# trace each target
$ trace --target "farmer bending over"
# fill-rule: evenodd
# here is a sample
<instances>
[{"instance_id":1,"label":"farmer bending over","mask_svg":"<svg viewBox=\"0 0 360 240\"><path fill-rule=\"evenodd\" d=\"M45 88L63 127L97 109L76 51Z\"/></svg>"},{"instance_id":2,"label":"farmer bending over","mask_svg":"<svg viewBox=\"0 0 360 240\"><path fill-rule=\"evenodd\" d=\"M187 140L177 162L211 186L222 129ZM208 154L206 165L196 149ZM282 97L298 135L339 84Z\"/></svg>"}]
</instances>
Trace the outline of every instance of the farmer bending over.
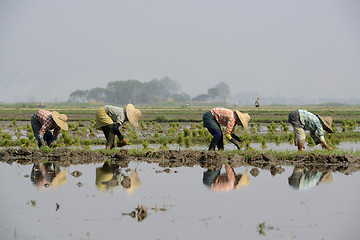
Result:
<instances>
[{"instance_id":1,"label":"farmer bending over","mask_svg":"<svg viewBox=\"0 0 360 240\"><path fill-rule=\"evenodd\" d=\"M295 138L295 146L297 146L299 151L304 151L305 147L304 146L306 136L304 130L310 130L310 135L313 139L316 144L321 144L322 148L325 148L331 151L331 147L328 146L324 137L326 132L333 133L332 124L332 118L327 116L326 117L318 115L315 115L305 110L299 109L290 113L288 117L288 122L293 126Z\"/></svg>"},{"instance_id":2,"label":"farmer bending over","mask_svg":"<svg viewBox=\"0 0 360 240\"><path fill-rule=\"evenodd\" d=\"M209 150L215 150L216 145L219 150L224 150L223 135L220 125L224 126L226 127L225 131L225 135L229 141L233 143L239 150L240 148L236 141L240 142L243 140L236 135L232 133L234 130L236 124L240 125L247 129L248 127L248 123L250 120L250 116L246 113L242 113L237 110L233 111L229 109L223 108L214 108L207 112L203 116L203 124L213 136L212 140L209 147Z\"/></svg>"},{"instance_id":3,"label":"farmer bending over","mask_svg":"<svg viewBox=\"0 0 360 240\"><path fill-rule=\"evenodd\" d=\"M38 147L46 146L46 145L53 147L56 143L61 130L68 130L68 126L66 122L68 117L64 114L60 114L55 111L51 112L43 109L39 109L32 117L31 120L31 124L33 131L35 137L38 142ZM53 130L53 133L50 131Z\"/></svg>"},{"instance_id":4,"label":"farmer bending over","mask_svg":"<svg viewBox=\"0 0 360 240\"><path fill-rule=\"evenodd\" d=\"M135 108L132 104L128 104L126 109L121 108L116 106L106 105L100 108L97 113L96 118L96 128L103 131L107 141L106 144L106 149L110 149L114 148L115 135L117 135L120 141L121 141L118 146L121 147L127 145L127 141L120 132L120 128L125 121L127 121L135 127L138 127L138 121L141 116L141 111Z\"/></svg>"}]
</instances>

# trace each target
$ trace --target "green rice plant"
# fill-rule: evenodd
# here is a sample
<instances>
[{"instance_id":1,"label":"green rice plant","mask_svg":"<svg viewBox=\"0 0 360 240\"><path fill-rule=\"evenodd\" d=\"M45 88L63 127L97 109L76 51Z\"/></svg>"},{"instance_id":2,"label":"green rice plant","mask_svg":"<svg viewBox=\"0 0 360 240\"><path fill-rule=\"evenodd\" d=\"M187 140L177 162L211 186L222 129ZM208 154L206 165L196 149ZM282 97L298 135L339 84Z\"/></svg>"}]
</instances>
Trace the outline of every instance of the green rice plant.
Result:
<instances>
[{"instance_id":1,"label":"green rice plant","mask_svg":"<svg viewBox=\"0 0 360 240\"><path fill-rule=\"evenodd\" d=\"M154 133L154 138L157 138L155 139L159 138L159 133L157 132Z\"/></svg>"},{"instance_id":2,"label":"green rice plant","mask_svg":"<svg viewBox=\"0 0 360 240\"><path fill-rule=\"evenodd\" d=\"M184 134L181 132L178 133L177 143L181 146L184 144Z\"/></svg>"},{"instance_id":3,"label":"green rice plant","mask_svg":"<svg viewBox=\"0 0 360 240\"><path fill-rule=\"evenodd\" d=\"M134 130L131 130L130 133L130 138L135 139L135 140L138 139L138 132Z\"/></svg>"},{"instance_id":4,"label":"green rice plant","mask_svg":"<svg viewBox=\"0 0 360 240\"><path fill-rule=\"evenodd\" d=\"M160 115L158 116L154 119L158 122L167 122L168 120L166 116Z\"/></svg>"},{"instance_id":5,"label":"green rice plant","mask_svg":"<svg viewBox=\"0 0 360 240\"><path fill-rule=\"evenodd\" d=\"M28 131L27 136L30 141L34 139L34 134L32 132L29 132Z\"/></svg>"},{"instance_id":6,"label":"green rice plant","mask_svg":"<svg viewBox=\"0 0 360 240\"><path fill-rule=\"evenodd\" d=\"M72 138L67 132L63 132L60 138L61 139L62 139L65 145L70 145L74 142Z\"/></svg>"},{"instance_id":7,"label":"green rice plant","mask_svg":"<svg viewBox=\"0 0 360 240\"><path fill-rule=\"evenodd\" d=\"M149 147L149 145L147 141L143 141L142 144L142 145L144 149L148 149Z\"/></svg>"},{"instance_id":8,"label":"green rice plant","mask_svg":"<svg viewBox=\"0 0 360 240\"><path fill-rule=\"evenodd\" d=\"M11 140L12 139L12 135L8 133L4 133L3 132L2 137L4 140L8 139L6 140Z\"/></svg>"},{"instance_id":9,"label":"green rice plant","mask_svg":"<svg viewBox=\"0 0 360 240\"><path fill-rule=\"evenodd\" d=\"M17 121L15 120L13 120L11 126L16 127L17 127Z\"/></svg>"},{"instance_id":10,"label":"green rice plant","mask_svg":"<svg viewBox=\"0 0 360 240\"><path fill-rule=\"evenodd\" d=\"M266 141L264 138L261 142L261 148L264 148L262 149L267 148Z\"/></svg>"},{"instance_id":11,"label":"green rice plant","mask_svg":"<svg viewBox=\"0 0 360 240\"><path fill-rule=\"evenodd\" d=\"M31 141L30 140L25 138L21 138L20 141L22 146L25 147L29 147L31 143Z\"/></svg>"},{"instance_id":12,"label":"green rice plant","mask_svg":"<svg viewBox=\"0 0 360 240\"><path fill-rule=\"evenodd\" d=\"M68 123L68 128L71 129L75 128L75 123Z\"/></svg>"},{"instance_id":13,"label":"green rice plant","mask_svg":"<svg viewBox=\"0 0 360 240\"><path fill-rule=\"evenodd\" d=\"M337 133L338 132L335 122L332 122L332 128L334 133Z\"/></svg>"},{"instance_id":14,"label":"green rice plant","mask_svg":"<svg viewBox=\"0 0 360 240\"><path fill-rule=\"evenodd\" d=\"M196 129L196 127L195 123L191 123L190 125L190 129Z\"/></svg>"},{"instance_id":15,"label":"green rice plant","mask_svg":"<svg viewBox=\"0 0 360 240\"><path fill-rule=\"evenodd\" d=\"M95 136L95 133L92 127L89 127L89 135L91 136Z\"/></svg>"},{"instance_id":16,"label":"green rice plant","mask_svg":"<svg viewBox=\"0 0 360 240\"><path fill-rule=\"evenodd\" d=\"M32 128L30 123L27 123L26 127L27 131L32 131Z\"/></svg>"},{"instance_id":17,"label":"green rice plant","mask_svg":"<svg viewBox=\"0 0 360 240\"><path fill-rule=\"evenodd\" d=\"M198 131L194 130L192 132L192 137L196 138L198 135Z\"/></svg>"},{"instance_id":18,"label":"green rice plant","mask_svg":"<svg viewBox=\"0 0 360 240\"><path fill-rule=\"evenodd\" d=\"M91 144L91 140L89 139L85 139L82 144L86 146L90 146Z\"/></svg>"},{"instance_id":19,"label":"green rice plant","mask_svg":"<svg viewBox=\"0 0 360 240\"><path fill-rule=\"evenodd\" d=\"M81 145L81 141L80 137L76 136L74 141L73 144L77 145L75 146L80 146Z\"/></svg>"},{"instance_id":20,"label":"green rice plant","mask_svg":"<svg viewBox=\"0 0 360 240\"><path fill-rule=\"evenodd\" d=\"M83 127L85 125L81 122L83 121L78 121L78 125L79 127Z\"/></svg>"},{"instance_id":21,"label":"green rice plant","mask_svg":"<svg viewBox=\"0 0 360 240\"><path fill-rule=\"evenodd\" d=\"M163 142L162 143L162 147L161 145L160 150L168 150L169 149L168 144L168 142L165 138Z\"/></svg>"},{"instance_id":22,"label":"green rice plant","mask_svg":"<svg viewBox=\"0 0 360 240\"><path fill-rule=\"evenodd\" d=\"M90 125L91 127L95 127L96 123L96 119L95 118L91 118L93 119L90 119Z\"/></svg>"},{"instance_id":23,"label":"green rice plant","mask_svg":"<svg viewBox=\"0 0 360 240\"><path fill-rule=\"evenodd\" d=\"M314 142L313 138L308 135L306 136L306 140L309 146L315 146L315 142Z\"/></svg>"},{"instance_id":24,"label":"green rice plant","mask_svg":"<svg viewBox=\"0 0 360 240\"><path fill-rule=\"evenodd\" d=\"M16 136L22 135L21 134L22 127L17 127L17 130L15 134L16 134Z\"/></svg>"},{"instance_id":25,"label":"green rice plant","mask_svg":"<svg viewBox=\"0 0 360 240\"><path fill-rule=\"evenodd\" d=\"M146 129L146 127L144 121L141 121L140 124L140 129Z\"/></svg>"},{"instance_id":26,"label":"green rice plant","mask_svg":"<svg viewBox=\"0 0 360 240\"><path fill-rule=\"evenodd\" d=\"M185 145L187 148L191 146L192 143L191 138L190 136L186 136L184 139L185 143Z\"/></svg>"},{"instance_id":27,"label":"green rice plant","mask_svg":"<svg viewBox=\"0 0 360 240\"><path fill-rule=\"evenodd\" d=\"M174 127L170 127L168 130L168 135L172 136L175 135L175 131L176 131Z\"/></svg>"},{"instance_id":28,"label":"green rice plant","mask_svg":"<svg viewBox=\"0 0 360 240\"><path fill-rule=\"evenodd\" d=\"M161 125L160 124L159 122L156 126L155 130L159 132L163 132L163 129Z\"/></svg>"},{"instance_id":29,"label":"green rice plant","mask_svg":"<svg viewBox=\"0 0 360 240\"><path fill-rule=\"evenodd\" d=\"M86 134L88 130L89 129L85 126L81 129L81 133L85 135L86 135Z\"/></svg>"},{"instance_id":30,"label":"green rice plant","mask_svg":"<svg viewBox=\"0 0 360 240\"><path fill-rule=\"evenodd\" d=\"M186 137L191 135L191 131L189 129L185 128L183 129L184 133L185 138Z\"/></svg>"}]
</instances>

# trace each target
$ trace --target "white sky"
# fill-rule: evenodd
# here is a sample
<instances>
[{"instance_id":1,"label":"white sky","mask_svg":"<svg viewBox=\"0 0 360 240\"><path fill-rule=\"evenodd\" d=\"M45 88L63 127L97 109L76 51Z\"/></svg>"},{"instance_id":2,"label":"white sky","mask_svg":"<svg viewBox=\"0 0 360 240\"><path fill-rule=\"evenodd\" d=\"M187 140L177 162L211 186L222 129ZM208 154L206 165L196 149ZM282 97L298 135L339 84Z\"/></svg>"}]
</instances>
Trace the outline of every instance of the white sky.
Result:
<instances>
[{"instance_id":1,"label":"white sky","mask_svg":"<svg viewBox=\"0 0 360 240\"><path fill-rule=\"evenodd\" d=\"M338 99L359 98L360 80L360 1L353 0L183 0L0 0L0 102L33 101L66 101L71 92L105 86L109 81L134 79L144 82L167 76L181 84L182 90L193 97L223 81L229 85L232 95L244 92L256 92L263 96L273 97L278 96L286 97L325 98L329 97Z\"/></svg>"}]
</instances>

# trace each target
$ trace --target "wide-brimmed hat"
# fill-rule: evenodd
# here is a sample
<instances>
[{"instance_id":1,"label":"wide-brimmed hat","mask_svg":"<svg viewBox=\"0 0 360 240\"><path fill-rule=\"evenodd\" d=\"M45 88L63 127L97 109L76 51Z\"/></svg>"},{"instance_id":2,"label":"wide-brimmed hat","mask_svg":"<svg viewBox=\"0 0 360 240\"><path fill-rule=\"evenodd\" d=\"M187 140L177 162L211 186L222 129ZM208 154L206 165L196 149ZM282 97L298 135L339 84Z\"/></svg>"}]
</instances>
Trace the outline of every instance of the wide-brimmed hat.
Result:
<instances>
[{"instance_id":1,"label":"wide-brimmed hat","mask_svg":"<svg viewBox=\"0 0 360 240\"><path fill-rule=\"evenodd\" d=\"M241 122L245 129L248 129L248 123L250 120L251 119L248 113L241 113L240 111L236 110L235 111L239 118Z\"/></svg>"},{"instance_id":2,"label":"wide-brimmed hat","mask_svg":"<svg viewBox=\"0 0 360 240\"><path fill-rule=\"evenodd\" d=\"M323 116L317 115L318 117L325 126L328 129L324 129L327 131L331 133L333 133L334 132L332 128L332 118L329 116Z\"/></svg>"},{"instance_id":3,"label":"wide-brimmed hat","mask_svg":"<svg viewBox=\"0 0 360 240\"><path fill-rule=\"evenodd\" d=\"M68 130L68 126L66 122L68 118L67 117L65 114L61 114L56 111L52 111L54 112L51 112L52 117L56 124L63 130Z\"/></svg>"},{"instance_id":4,"label":"wide-brimmed hat","mask_svg":"<svg viewBox=\"0 0 360 240\"><path fill-rule=\"evenodd\" d=\"M236 183L235 189L238 190L243 187L245 187L249 185L250 181L250 179L248 175L248 172L247 169L241 177L237 184Z\"/></svg>"},{"instance_id":5,"label":"wide-brimmed hat","mask_svg":"<svg viewBox=\"0 0 360 240\"><path fill-rule=\"evenodd\" d=\"M134 127L138 127L138 121L142 115L141 111L135 108L134 105L130 104L129 103L126 107L126 113L128 120L132 126L133 125Z\"/></svg>"}]
</instances>

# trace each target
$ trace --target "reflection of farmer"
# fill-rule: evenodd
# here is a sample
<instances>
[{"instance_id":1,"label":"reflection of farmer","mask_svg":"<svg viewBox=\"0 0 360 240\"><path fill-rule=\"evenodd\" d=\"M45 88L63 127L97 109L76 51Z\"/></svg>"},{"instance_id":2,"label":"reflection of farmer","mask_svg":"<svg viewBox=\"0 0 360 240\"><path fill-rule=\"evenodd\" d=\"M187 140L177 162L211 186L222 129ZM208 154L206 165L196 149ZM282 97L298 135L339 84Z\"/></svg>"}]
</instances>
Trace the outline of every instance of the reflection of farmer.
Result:
<instances>
[{"instance_id":1,"label":"reflection of farmer","mask_svg":"<svg viewBox=\"0 0 360 240\"><path fill-rule=\"evenodd\" d=\"M228 164L226 164L225 167L226 173L224 174L220 174L221 170L221 168L213 170L207 170L203 175L203 181L204 185L209 186L212 191L217 192L222 192L229 191L235 188L237 190L241 188L241 187L248 186L250 182L250 180L248 176L247 169L243 175L239 174L240 175L235 175L234 169Z\"/></svg>"},{"instance_id":2,"label":"reflection of farmer","mask_svg":"<svg viewBox=\"0 0 360 240\"><path fill-rule=\"evenodd\" d=\"M238 110L234 111L224 108L214 108L207 112L203 116L203 121L204 127L206 127L213 137L208 150L215 150L216 145L219 150L224 150L223 135L220 125L224 126L226 127L225 131L225 135L229 141L233 143L239 150L240 148L236 140L241 143L242 139L236 135L232 133L234 130L236 124L240 125L247 129L248 127L248 123L250 120L250 116L246 113L242 113Z\"/></svg>"},{"instance_id":3,"label":"reflection of farmer","mask_svg":"<svg viewBox=\"0 0 360 240\"><path fill-rule=\"evenodd\" d=\"M288 122L293 126L295 138L295 146L297 146L299 151L303 151L305 149L304 145L306 137L304 130L310 130L310 136L312 137L316 144L320 143L322 147L331 150L331 149L326 142L324 136L326 132L333 133L332 126L332 117L326 117L318 115L315 115L305 110L299 109L290 113L288 117Z\"/></svg>"},{"instance_id":4,"label":"reflection of farmer","mask_svg":"<svg viewBox=\"0 0 360 240\"><path fill-rule=\"evenodd\" d=\"M31 181L40 189L44 189L44 188L52 186L54 188L60 185L62 185L66 184L66 179L67 169L60 171L60 170L55 164L51 163L47 163L43 164L34 164L31 173Z\"/></svg>"},{"instance_id":5,"label":"reflection of farmer","mask_svg":"<svg viewBox=\"0 0 360 240\"><path fill-rule=\"evenodd\" d=\"M121 171L118 165L107 162L105 162L102 167L96 168L96 181L95 183L98 188L103 191L112 191L118 189L125 188L127 193L128 194L132 194L136 189L140 187L141 184L137 171L132 172L129 176L125 176Z\"/></svg>"},{"instance_id":6,"label":"reflection of farmer","mask_svg":"<svg viewBox=\"0 0 360 240\"><path fill-rule=\"evenodd\" d=\"M44 109L40 109L32 116L31 120L31 124L35 138L37 139L39 147L48 145L49 146L53 146L55 145L61 130L68 130L68 126L66 122L68 117L64 114L60 114L56 111L50 112ZM52 134L51 130L54 130Z\"/></svg>"},{"instance_id":7,"label":"reflection of farmer","mask_svg":"<svg viewBox=\"0 0 360 240\"><path fill-rule=\"evenodd\" d=\"M311 188L323 182L331 183L332 181L332 176L331 172L325 172L325 173L318 171L310 171L307 169L296 167L295 167L292 174L288 179L288 181L289 185L298 190L306 190Z\"/></svg>"},{"instance_id":8,"label":"reflection of farmer","mask_svg":"<svg viewBox=\"0 0 360 240\"><path fill-rule=\"evenodd\" d=\"M138 121L142 114L141 114L140 110L136 109L132 104L128 104L126 109L114 106L106 105L100 108L97 113L96 118L96 128L102 130L105 136L107 141L106 146L107 149L114 148L115 135L117 135L120 141L119 147L127 145L127 141L120 132L120 128L125 121L128 121L132 125L136 127L138 126Z\"/></svg>"},{"instance_id":9,"label":"reflection of farmer","mask_svg":"<svg viewBox=\"0 0 360 240\"><path fill-rule=\"evenodd\" d=\"M260 110L260 98L258 97L255 102L255 111L256 109Z\"/></svg>"}]
</instances>

